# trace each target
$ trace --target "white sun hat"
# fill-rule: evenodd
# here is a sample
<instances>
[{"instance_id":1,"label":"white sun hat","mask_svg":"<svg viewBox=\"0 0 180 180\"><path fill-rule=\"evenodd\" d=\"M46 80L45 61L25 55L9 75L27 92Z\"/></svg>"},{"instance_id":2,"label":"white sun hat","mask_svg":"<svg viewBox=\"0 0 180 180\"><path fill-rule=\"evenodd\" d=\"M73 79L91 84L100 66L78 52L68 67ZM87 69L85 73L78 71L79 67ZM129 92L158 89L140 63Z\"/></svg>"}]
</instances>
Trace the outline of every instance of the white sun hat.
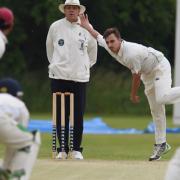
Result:
<instances>
[{"instance_id":1,"label":"white sun hat","mask_svg":"<svg viewBox=\"0 0 180 180\"><path fill-rule=\"evenodd\" d=\"M66 0L64 4L60 4L59 6L59 10L63 13L64 13L64 8L66 5L70 5L79 6L80 8L80 14L84 13L86 9L86 7L82 5L80 5L80 1L78 0Z\"/></svg>"}]
</instances>

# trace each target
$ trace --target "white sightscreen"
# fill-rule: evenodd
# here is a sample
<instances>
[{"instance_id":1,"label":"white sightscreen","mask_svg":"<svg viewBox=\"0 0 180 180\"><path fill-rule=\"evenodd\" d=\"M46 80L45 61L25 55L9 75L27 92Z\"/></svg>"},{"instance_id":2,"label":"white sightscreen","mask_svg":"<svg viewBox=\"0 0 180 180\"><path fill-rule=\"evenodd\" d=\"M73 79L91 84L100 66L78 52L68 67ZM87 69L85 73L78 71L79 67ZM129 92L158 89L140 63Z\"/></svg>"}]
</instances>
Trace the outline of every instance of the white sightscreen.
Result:
<instances>
[{"instance_id":1,"label":"white sightscreen","mask_svg":"<svg viewBox=\"0 0 180 180\"><path fill-rule=\"evenodd\" d=\"M175 78L174 80L175 86L180 86L180 0L177 0L176 17L176 36L175 43L176 41L175 48L175 75L174 73ZM178 104L174 104L173 111L173 120L174 124L179 125L180 125L180 103L176 103Z\"/></svg>"}]
</instances>

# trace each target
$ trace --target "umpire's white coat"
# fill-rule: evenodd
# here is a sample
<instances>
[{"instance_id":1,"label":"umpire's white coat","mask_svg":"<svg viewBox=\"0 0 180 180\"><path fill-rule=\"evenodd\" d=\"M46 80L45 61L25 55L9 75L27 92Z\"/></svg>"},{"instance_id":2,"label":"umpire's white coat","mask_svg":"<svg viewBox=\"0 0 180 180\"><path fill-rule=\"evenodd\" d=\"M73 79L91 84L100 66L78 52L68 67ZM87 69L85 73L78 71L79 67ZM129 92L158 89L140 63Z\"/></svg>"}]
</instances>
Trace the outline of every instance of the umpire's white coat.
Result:
<instances>
[{"instance_id":1,"label":"umpire's white coat","mask_svg":"<svg viewBox=\"0 0 180 180\"><path fill-rule=\"evenodd\" d=\"M46 44L47 56L50 64L49 67L49 77L54 79L58 79L69 80L80 82L88 82L90 77L90 67L96 63L97 55L97 43L95 39L90 35L91 34L77 23L79 22L71 23L64 18L53 23L50 27L47 37Z\"/></svg>"}]
</instances>

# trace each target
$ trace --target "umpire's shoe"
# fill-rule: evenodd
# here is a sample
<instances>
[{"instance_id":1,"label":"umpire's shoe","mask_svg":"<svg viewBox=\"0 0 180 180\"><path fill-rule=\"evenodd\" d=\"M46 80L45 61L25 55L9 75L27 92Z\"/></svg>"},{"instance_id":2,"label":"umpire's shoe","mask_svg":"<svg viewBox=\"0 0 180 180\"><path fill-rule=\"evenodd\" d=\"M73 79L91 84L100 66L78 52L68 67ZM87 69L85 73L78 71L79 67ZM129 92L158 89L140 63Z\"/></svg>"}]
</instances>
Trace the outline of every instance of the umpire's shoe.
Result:
<instances>
[{"instance_id":1,"label":"umpire's shoe","mask_svg":"<svg viewBox=\"0 0 180 180\"><path fill-rule=\"evenodd\" d=\"M149 159L149 161L159 160L160 159L162 155L166 154L171 148L171 147L168 143L164 142L166 143L158 144L154 144L154 147L153 152Z\"/></svg>"},{"instance_id":2,"label":"umpire's shoe","mask_svg":"<svg viewBox=\"0 0 180 180\"><path fill-rule=\"evenodd\" d=\"M59 152L57 156L56 155L56 159L63 160L67 159L68 156L66 152Z\"/></svg>"},{"instance_id":3,"label":"umpire's shoe","mask_svg":"<svg viewBox=\"0 0 180 180\"><path fill-rule=\"evenodd\" d=\"M82 153L79 151L72 150L74 151L70 152L70 158L74 160L83 160L84 159Z\"/></svg>"}]
</instances>

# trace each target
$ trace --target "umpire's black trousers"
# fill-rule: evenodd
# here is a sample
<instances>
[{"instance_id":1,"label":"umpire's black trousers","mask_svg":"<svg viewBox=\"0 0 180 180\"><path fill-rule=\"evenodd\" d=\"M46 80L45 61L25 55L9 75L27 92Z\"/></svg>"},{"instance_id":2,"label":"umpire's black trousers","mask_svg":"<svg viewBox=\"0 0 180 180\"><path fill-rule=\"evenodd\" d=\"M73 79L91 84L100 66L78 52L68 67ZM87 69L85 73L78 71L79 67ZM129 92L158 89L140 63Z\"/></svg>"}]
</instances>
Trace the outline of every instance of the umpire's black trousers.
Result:
<instances>
[{"instance_id":1,"label":"umpire's black trousers","mask_svg":"<svg viewBox=\"0 0 180 180\"><path fill-rule=\"evenodd\" d=\"M87 83L77 82L64 80L56 79L51 79L51 89L52 93L57 92L69 92L74 93L74 136L73 147L75 151L82 151L81 145L83 132L83 117L85 109L86 89L86 87ZM68 152L69 150L68 142L69 140L69 123L70 105L70 101L68 96L66 96L65 102L66 100L65 107L65 151ZM57 134L60 146L60 148L58 148L58 152L62 151L61 150L61 120L60 122L61 116L61 108L60 97L58 97L57 100Z\"/></svg>"}]
</instances>

